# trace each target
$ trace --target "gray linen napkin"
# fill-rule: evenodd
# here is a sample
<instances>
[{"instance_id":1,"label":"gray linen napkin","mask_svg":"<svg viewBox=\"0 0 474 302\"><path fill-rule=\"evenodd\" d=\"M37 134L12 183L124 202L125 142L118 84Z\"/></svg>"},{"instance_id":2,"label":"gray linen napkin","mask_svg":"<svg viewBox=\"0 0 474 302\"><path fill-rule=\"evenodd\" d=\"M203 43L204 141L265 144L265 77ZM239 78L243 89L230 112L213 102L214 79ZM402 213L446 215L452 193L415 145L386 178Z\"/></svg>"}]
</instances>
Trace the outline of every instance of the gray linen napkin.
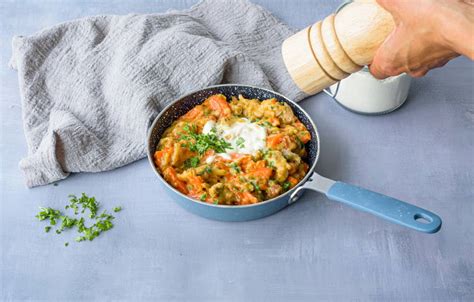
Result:
<instances>
[{"instance_id":1,"label":"gray linen napkin","mask_svg":"<svg viewBox=\"0 0 474 302\"><path fill-rule=\"evenodd\" d=\"M285 69L280 52L281 42L293 32L261 7L246 1L203 1L187 10L158 14L115 16L95 16L63 23L27 37L14 37L11 66L18 70L22 104L24 130L28 147L28 155L19 164L29 187L47 184L65 178L72 172L97 172L117 168L144 157L146 132L153 119L164 106L181 95L213 84L226 83L249 84L273 89L295 100L306 97L294 84Z\"/></svg>"}]
</instances>

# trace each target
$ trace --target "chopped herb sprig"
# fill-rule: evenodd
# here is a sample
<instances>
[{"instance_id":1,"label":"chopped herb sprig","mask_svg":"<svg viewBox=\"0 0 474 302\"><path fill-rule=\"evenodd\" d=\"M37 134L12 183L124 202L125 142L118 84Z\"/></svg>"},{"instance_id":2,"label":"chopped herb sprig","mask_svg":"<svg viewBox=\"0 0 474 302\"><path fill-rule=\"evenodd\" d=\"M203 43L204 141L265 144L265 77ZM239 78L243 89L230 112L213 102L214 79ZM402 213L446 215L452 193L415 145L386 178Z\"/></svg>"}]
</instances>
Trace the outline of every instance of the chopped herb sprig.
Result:
<instances>
[{"instance_id":1,"label":"chopped herb sprig","mask_svg":"<svg viewBox=\"0 0 474 302\"><path fill-rule=\"evenodd\" d=\"M61 225L54 231L58 234L60 234L65 230L77 227L77 230L81 235L76 238L77 242L88 240L91 241L102 233L111 229L114 225L112 221L115 217L109 214L105 210L99 215L97 214L100 207L99 202L93 197L89 197L84 192L79 198L74 195L70 195L69 204L65 206L65 209L73 209L74 215L83 214L87 209L89 212L88 216L93 222L91 226L86 226L84 217L76 218L65 215L58 210L50 208L40 207L40 211L36 216L40 221L49 220L50 225L45 227L45 232L49 232L54 225L56 225L57 221L61 219ZM121 211L123 207L115 207L113 210L115 213ZM65 246L70 245L66 241Z\"/></svg>"},{"instance_id":2,"label":"chopped herb sprig","mask_svg":"<svg viewBox=\"0 0 474 302\"><path fill-rule=\"evenodd\" d=\"M195 126L184 125L183 129L187 132L181 135L180 140L187 140L190 142L186 145L191 151L196 152L200 155L204 154L207 150L211 149L218 153L225 153L227 149L232 149L231 144L216 135L215 131L211 131L210 133L206 134L198 134Z\"/></svg>"}]
</instances>

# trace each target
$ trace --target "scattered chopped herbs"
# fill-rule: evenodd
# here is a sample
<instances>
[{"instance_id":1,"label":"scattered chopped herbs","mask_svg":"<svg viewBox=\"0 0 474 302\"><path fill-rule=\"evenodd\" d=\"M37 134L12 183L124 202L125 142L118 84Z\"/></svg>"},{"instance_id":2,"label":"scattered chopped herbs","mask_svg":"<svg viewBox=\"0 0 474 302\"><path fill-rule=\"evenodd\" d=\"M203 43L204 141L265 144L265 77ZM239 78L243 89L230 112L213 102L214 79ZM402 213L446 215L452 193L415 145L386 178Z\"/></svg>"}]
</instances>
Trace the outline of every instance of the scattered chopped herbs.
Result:
<instances>
[{"instance_id":1,"label":"scattered chopped herbs","mask_svg":"<svg viewBox=\"0 0 474 302\"><path fill-rule=\"evenodd\" d=\"M65 244L63 244L67 247L69 244L69 242L65 242Z\"/></svg>"},{"instance_id":2,"label":"scattered chopped herbs","mask_svg":"<svg viewBox=\"0 0 474 302\"><path fill-rule=\"evenodd\" d=\"M212 202L216 205L218 204L218 200L214 200L216 201Z\"/></svg>"},{"instance_id":3,"label":"scattered chopped herbs","mask_svg":"<svg viewBox=\"0 0 474 302\"><path fill-rule=\"evenodd\" d=\"M79 204L83 207L81 213L84 213L86 209L89 209L90 213L89 217L91 218L95 218L99 207L99 204L94 197L89 198L85 193L82 193L81 197L79 199L74 195L69 195L70 199L70 203L75 205ZM75 214L77 214L76 212L75 210Z\"/></svg>"},{"instance_id":4,"label":"scattered chopped herbs","mask_svg":"<svg viewBox=\"0 0 474 302\"><path fill-rule=\"evenodd\" d=\"M232 149L231 144L227 142L223 139L217 136L215 130L208 134L200 134L196 133L196 127L189 127L189 124L182 127L188 133L183 135L178 139L183 140L194 141L188 143L187 146L190 150L198 153L201 155L210 149L214 150L218 153L225 153L227 149Z\"/></svg>"},{"instance_id":5,"label":"scattered chopped herbs","mask_svg":"<svg viewBox=\"0 0 474 302\"><path fill-rule=\"evenodd\" d=\"M64 230L76 227L81 236L78 236L75 240L78 242L86 240L91 241L103 232L110 230L114 226L112 221L115 217L109 214L104 210L99 216L97 213L99 209L100 205L96 200L95 197L89 197L84 193L78 198L74 195L70 195L69 204L65 206L65 209L72 209L75 215L79 215L79 211L83 214L86 210L90 211L88 216L91 220L92 225L89 227L85 225L85 217L75 218L62 214L59 210L48 208L40 207L40 211L36 216L40 221L49 220L50 226L45 226L45 232L49 232L54 224L56 225L57 220L61 220L61 225L54 231L58 234L61 234ZM112 211L117 212L122 211L122 207L115 207ZM70 245L66 241L65 246Z\"/></svg>"},{"instance_id":6,"label":"scattered chopped herbs","mask_svg":"<svg viewBox=\"0 0 474 302\"><path fill-rule=\"evenodd\" d=\"M185 167L188 168L193 167L197 167L199 164L200 160L201 159L197 156L189 158L185 162Z\"/></svg>"},{"instance_id":7,"label":"scattered chopped herbs","mask_svg":"<svg viewBox=\"0 0 474 302\"><path fill-rule=\"evenodd\" d=\"M289 182L284 182L282 186L282 187L284 190L288 190L291 186L291 183Z\"/></svg>"},{"instance_id":8,"label":"scattered chopped herbs","mask_svg":"<svg viewBox=\"0 0 474 302\"><path fill-rule=\"evenodd\" d=\"M207 196L207 194L205 193L201 195L200 198L201 201L205 201L205 200Z\"/></svg>"}]
</instances>

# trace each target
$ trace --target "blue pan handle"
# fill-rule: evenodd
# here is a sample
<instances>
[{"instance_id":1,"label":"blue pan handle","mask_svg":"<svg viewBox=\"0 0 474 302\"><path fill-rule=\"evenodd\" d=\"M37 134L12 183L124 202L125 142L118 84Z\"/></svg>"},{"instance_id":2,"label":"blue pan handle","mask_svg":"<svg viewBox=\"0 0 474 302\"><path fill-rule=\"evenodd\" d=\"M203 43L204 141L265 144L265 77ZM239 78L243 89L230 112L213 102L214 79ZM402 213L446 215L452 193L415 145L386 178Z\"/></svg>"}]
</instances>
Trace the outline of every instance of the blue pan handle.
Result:
<instances>
[{"instance_id":1,"label":"blue pan handle","mask_svg":"<svg viewBox=\"0 0 474 302\"><path fill-rule=\"evenodd\" d=\"M433 213L424 209L391 197L362 188L353 185L337 181L329 189L326 195L330 200L338 201L355 208L372 214L392 222L426 233L436 233L440 228L442 223L440 217Z\"/></svg>"},{"instance_id":2,"label":"blue pan handle","mask_svg":"<svg viewBox=\"0 0 474 302\"><path fill-rule=\"evenodd\" d=\"M439 216L431 212L416 206L388 196L349 184L342 182L331 180L314 173L309 181L297 188L290 197L290 203L296 201L299 197L304 189L309 189L324 193L329 199L343 203L359 210L367 212L384 219L421 232L430 233L435 233L440 230L442 222Z\"/></svg>"}]
</instances>

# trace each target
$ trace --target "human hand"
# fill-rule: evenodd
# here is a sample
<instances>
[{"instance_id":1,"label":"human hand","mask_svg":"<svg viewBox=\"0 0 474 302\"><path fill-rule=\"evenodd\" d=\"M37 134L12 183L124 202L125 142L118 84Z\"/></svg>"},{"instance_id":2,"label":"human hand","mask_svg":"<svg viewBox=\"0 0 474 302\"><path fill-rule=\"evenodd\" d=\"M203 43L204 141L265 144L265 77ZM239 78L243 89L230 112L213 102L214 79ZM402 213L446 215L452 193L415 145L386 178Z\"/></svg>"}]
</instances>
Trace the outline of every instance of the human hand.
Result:
<instances>
[{"instance_id":1,"label":"human hand","mask_svg":"<svg viewBox=\"0 0 474 302\"><path fill-rule=\"evenodd\" d=\"M396 27L380 47L376 53L370 68L371 73L377 78L382 79L390 76L394 76L405 72L414 77L422 77L431 69L443 66L450 60L462 54L474 59L474 0L420 0L416 1L406 0L376 0L382 7L392 14Z\"/></svg>"}]
</instances>

